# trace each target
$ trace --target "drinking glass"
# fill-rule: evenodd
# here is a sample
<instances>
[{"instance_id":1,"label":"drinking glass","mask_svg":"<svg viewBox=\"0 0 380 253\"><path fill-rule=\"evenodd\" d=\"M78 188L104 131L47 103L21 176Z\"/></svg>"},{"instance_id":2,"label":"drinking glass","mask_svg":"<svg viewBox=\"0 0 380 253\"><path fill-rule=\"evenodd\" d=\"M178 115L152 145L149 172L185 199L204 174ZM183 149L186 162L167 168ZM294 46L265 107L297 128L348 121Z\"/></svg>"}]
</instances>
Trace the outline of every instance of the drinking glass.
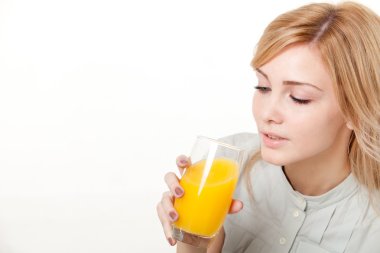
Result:
<instances>
[{"instance_id":1,"label":"drinking glass","mask_svg":"<svg viewBox=\"0 0 380 253\"><path fill-rule=\"evenodd\" d=\"M219 231L229 210L236 184L238 180L244 153L243 149L203 136L199 136L194 145L190 157L191 165L184 172L180 180L180 184L183 188L185 192L182 198L175 199L174 206L178 213L179 217L177 221L173 224L173 236L176 240L199 247L207 247L209 243Z\"/></svg>"}]
</instances>

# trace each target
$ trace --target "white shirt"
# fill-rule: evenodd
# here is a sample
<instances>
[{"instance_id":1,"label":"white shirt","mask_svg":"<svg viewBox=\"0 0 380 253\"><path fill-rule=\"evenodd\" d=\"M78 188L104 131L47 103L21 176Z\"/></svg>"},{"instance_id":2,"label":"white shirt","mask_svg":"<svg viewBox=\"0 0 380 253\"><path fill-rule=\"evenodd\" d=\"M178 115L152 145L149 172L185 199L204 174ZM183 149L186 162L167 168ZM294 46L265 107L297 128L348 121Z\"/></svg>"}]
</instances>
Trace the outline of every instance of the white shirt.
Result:
<instances>
[{"instance_id":1,"label":"white shirt","mask_svg":"<svg viewBox=\"0 0 380 253\"><path fill-rule=\"evenodd\" d=\"M243 201L245 207L239 213L227 216L224 226L226 236L222 253L238 253L242 252L265 253L326 253L330 252L339 253L375 253L380 252L380 217L371 206L365 189L358 184L352 173L345 180L333 189L320 196L306 196L292 189L280 166L272 165L261 160L256 163L250 174L253 188L254 202L250 200L244 178L240 179L235 194L235 198ZM254 134L243 133L224 138L225 141L237 146L247 149L250 154L259 148L259 137Z\"/></svg>"}]
</instances>

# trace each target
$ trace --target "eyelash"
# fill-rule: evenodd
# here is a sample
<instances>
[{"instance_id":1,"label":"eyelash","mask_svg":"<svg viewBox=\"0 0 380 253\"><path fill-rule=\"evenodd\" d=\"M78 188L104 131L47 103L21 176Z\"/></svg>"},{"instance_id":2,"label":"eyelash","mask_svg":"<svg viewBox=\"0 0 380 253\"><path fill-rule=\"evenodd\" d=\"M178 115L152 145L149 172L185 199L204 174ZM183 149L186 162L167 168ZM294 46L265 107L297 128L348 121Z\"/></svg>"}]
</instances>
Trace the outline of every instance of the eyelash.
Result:
<instances>
[{"instance_id":1,"label":"eyelash","mask_svg":"<svg viewBox=\"0 0 380 253\"><path fill-rule=\"evenodd\" d=\"M310 100L299 99L294 97L295 96L290 95L290 97L295 103L303 105L310 103ZM264 94L270 91L270 88L269 87L261 86L255 86L255 89L259 91L259 92Z\"/></svg>"},{"instance_id":2,"label":"eyelash","mask_svg":"<svg viewBox=\"0 0 380 253\"><path fill-rule=\"evenodd\" d=\"M290 94L291 99L295 102L299 104L304 104L302 105L310 103L310 100L298 99L294 97L291 95Z\"/></svg>"},{"instance_id":3,"label":"eyelash","mask_svg":"<svg viewBox=\"0 0 380 253\"><path fill-rule=\"evenodd\" d=\"M271 90L270 89L269 87L261 86L255 86L255 89L262 93L265 93Z\"/></svg>"}]
</instances>

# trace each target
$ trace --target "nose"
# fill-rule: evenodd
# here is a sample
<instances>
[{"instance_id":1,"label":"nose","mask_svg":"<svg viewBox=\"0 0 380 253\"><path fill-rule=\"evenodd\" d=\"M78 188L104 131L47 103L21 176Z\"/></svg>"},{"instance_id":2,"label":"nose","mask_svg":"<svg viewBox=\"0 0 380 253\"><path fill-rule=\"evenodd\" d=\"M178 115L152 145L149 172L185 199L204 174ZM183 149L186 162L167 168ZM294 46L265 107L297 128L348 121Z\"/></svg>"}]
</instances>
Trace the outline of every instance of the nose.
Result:
<instances>
[{"instance_id":1,"label":"nose","mask_svg":"<svg viewBox=\"0 0 380 253\"><path fill-rule=\"evenodd\" d=\"M261 108L262 114L261 112L263 122L269 124L279 124L283 123L284 118L283 111L285 109L281 102L281 99L277 96L274 94L270 95L269 96L261 106L262 110Z\"/></svg>"}]
</instances>

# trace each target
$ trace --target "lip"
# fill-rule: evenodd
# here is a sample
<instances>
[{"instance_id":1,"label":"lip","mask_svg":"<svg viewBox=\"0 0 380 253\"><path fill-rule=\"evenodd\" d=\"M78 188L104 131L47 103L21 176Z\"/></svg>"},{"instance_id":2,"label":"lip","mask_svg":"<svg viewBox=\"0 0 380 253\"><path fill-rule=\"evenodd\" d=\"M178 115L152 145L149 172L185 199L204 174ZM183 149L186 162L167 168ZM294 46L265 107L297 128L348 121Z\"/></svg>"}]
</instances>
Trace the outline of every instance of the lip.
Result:
<instances>
[{"instance_id":1,"label":"lip","mask_svg":"<svg viewBox=\"0 0 380 253\"><path fill-rule=\"evenodd\" d=\"M272 132L260 132L261 138L264 145L269 148L274 149L280 148L282 146L289 140ZM270 136L272 137L269 137ZM276 139L273 139L274 138Z\"/></svg>"}]
</instances>

